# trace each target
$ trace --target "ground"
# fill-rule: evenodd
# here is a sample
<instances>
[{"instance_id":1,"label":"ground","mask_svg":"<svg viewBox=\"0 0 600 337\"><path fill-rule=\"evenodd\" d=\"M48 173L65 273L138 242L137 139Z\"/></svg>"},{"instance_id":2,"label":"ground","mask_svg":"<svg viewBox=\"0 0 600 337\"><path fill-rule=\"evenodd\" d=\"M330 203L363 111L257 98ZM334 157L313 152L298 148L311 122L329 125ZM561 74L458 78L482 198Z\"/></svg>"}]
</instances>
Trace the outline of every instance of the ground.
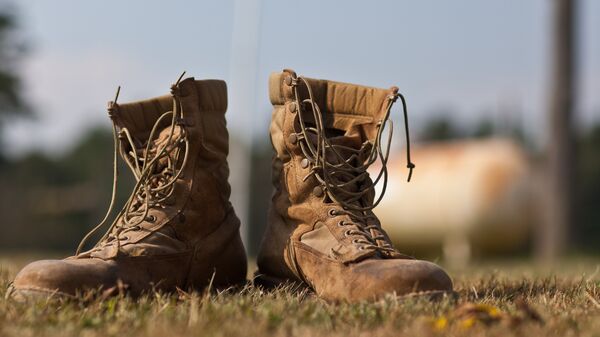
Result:
<instances>
[{"instance_id":1,"label":"ground","mask_svg":"<svg viewBox=\"0 0 600 337\"><path fill-rule=\"evenodd\" d=\"M0 336L268 336L533 336L600 336L600 261L596 259L571 259L563 261L555 269L542 269L523 262L488 262L461 269L451 269L458 297L441 299L435 302L425 299L401 299L390 297L374 303L341 304L328 304L308 293L284 289L266 293L251 286L236 292L179 293L170 295L155 294L136 300L121 296L114 297L90 296L65 302L53 300L30 303L19 303L4 299L8 283L21 266L32 257L0 257Z\"/></svg>"}]
</instances>

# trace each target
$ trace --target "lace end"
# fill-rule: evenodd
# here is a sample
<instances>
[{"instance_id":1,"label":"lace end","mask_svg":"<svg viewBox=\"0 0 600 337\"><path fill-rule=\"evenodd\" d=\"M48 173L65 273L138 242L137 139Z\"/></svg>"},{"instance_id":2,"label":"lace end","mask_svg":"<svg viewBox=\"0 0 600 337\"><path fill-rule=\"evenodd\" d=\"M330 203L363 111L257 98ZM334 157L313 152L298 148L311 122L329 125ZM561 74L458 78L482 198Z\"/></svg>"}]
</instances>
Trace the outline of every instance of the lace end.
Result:
<instances>
[{"instance_id":1,"label":"lace end","mask_svg":"<svg viewBox=\"0 0 600 337\"><path fill-rule=\"evenodd\" d=\"M407 182L410 182L412 177L413 171L414 167L415 169L415 164L411 162L410 161L407 165L407 168L409 168L409 172L407 180Z\"/></svg>"},{"instance_id":2,"label":"lace end","mask_svg":"<svg viewBox=\"0 0 600 337\"><path fill-rule=\"evenodd\" d=\"M186 73L186 71L183 71L181 75L179 77L175 84L176 85L178 85L179 84Z\"/></svg>"},{"instance_id":3,"label":"lace end","mask_svg":"<svg viewBox=\"0 0 600 337\"><path fill-rule=\"evenodd\" d=\"M117 103L121 89L121 86L118 86L117 89L114 100L108 102L107 110L109 116L113 122L116 118L117 110Z\"/></svg>"},{"instance_id":4,"label":"lace end","mask_svg":"<svg viewBox=\"0 0 600 337\"><path fill-rule=\"evenodd\" d=\"M181 95L179 85L181 81L186 73L186 71L184 71L179 77L175 83L171 85L171 95L174 97L178 97Z\"/></svg>"}]
</instances>

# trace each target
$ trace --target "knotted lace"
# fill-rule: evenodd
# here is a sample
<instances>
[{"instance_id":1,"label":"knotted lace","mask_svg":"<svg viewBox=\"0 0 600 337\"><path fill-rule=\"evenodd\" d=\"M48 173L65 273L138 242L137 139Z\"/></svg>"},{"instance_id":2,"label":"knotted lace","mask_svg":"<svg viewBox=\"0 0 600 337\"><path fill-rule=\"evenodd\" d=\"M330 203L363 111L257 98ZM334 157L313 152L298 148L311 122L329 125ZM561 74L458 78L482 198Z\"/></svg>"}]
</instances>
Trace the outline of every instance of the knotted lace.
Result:
<instances>
[{"instance_id":1,"label":"knotted lace","mask_svg":"<svg viewBox=\"0 0 600 337\"><path fill-rule=\"evenodd\" d=\"M134 230L140 230L143 222L155 222L156 218L148 212L153 207L162 207L167 200L172 196L176 182L185 168L188 159L189 143L184 121L184 111L179 99L179 83L184 75L185 71L171 88L173 106L171 111L167 111L158 117L151 130L145 146L136 146L136 142L130 131L124 125L117 131L116 119L118 111L117 101L120 91L120 86L113 101L109 103L108 111L112 124L114 146L113 161L113 184L110 204L103 220L88 233L81 241L76 252L78 256L88 239L106 223L110 216L114 207L118 182L118 153L123 158L134 174L136 181L134 188L129 198L108 229L92 250L102 247L102 243L115 242L119 248L123 233ZM164 143L157 148L153 146L155 137L161 125L167 118L171 118L168 137ZM122 146L125 141L128 146ZM124 149L131 149L127 153Z\"/></svg>"},{"instance_id":2,"label":"knotted lace","mask_svg":"<svg viewBox=\"0 0 600 337\"><path fill-rule=\"evenodd\" d=\"M371 248L386 251L395 251L386 238L372 211L381 201L386 191L388 176L387 164L393 132L393 123L389 118L392 106L399 96L402 103L405 124L406 140L407 168L409 168L408 181L410 181L415 166L410 160L410 148L406 101L400 93L394 93L389 95L384 117L377 123L377 133L373 141L366 141L359 149L352 147L333 143L327 136L320 107L316 104L311 86L305 78L293 75L291 82L298 111L299 128L300 147L305 157L311 164L310 173L302 179L305 181L312 176L316 178L320 187L333 203L340 205L342 209L331 209L329 214L333 217L344 214L349 215L354 223L339 222L340 227L355 224L357 229L349 229L345 231L345 236L357 236L352 242L360 245L360 249ZM375 180L371 180L367 169L379 159L381 163L381 168L377 175ZM310 107L314 120L314 126L307 124L303 115L306 107ZM298 85L305 84L309 97L305 99L300 98ZM382 144L383 132L388 122L390 123L385 149ZM381 180L383 185L380 195L375 199L375 187ZM370 219L376 220L369 224Z\"/></svg>"}]
</instances>

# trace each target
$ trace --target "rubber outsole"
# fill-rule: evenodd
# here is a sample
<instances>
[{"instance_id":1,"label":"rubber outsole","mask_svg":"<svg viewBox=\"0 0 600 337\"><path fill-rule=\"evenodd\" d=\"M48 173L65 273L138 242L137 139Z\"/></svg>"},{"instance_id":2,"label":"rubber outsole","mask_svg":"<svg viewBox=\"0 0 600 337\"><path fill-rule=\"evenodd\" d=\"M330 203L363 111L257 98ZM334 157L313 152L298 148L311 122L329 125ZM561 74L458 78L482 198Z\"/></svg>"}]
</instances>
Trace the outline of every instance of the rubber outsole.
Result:
<instances>
[{"instance_id":1,"label":"rubber outsole","mask_svg":"<svg viewBox=\"0 0 600 337\"><path fill-rule=\"evenodd\" d=\"M263 274L256 272L254 275L253 284L266 290L273 290L285 287L299 292L308 290L313 293L315 292L309 285L303 282L289 279L283 279ZM417 300L424 299L435 302L447 299L455 301L459 298L458 293L454 291L436 290L430 290L428 291L413 292L401 295L396 295L396 298L403 300Z\"/></svg>"}]
</instances>

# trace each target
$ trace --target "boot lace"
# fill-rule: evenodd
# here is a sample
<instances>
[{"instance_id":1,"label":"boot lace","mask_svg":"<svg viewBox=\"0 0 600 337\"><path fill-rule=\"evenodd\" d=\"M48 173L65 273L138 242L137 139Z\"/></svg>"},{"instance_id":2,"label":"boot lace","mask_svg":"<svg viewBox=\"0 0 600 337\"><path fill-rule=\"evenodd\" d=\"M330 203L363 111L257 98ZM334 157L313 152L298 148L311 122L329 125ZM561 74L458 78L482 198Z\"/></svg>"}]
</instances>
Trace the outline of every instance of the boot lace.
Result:
<instances>
[{"instance_id":1,"label":"boot lace","mask_svg":"<svg viewBox=\"0 0 600 337\"><path fill-rule=\"evenodd\" d=\"M153 222L157 220L155 216L149 214L149 210L154 207L163 207L174 192L175 183L181 175L186 165L190 146L184 122L184 112L180 100L179 84L185 71L171 88L171 92L173 105L171 110L161 114L152 127L146 144L140 146L126 127L122 127L118 130L116 119L118 105L117 101L120 91L119 86L114 101L109 102L108 111L112 121L112 126L114 146L113 159L113 181L111 199L108 209L102 221L91 230L81 241L76 251L76 255L80 254L81 250L92 235L105 225L114 209L118 180L118 157L119 153L133 173L136 181L133 191L123 207L119 212L105 234L96 244L91 251L101 248L106 243L115 242L118 250L121 240L128 238L123 234L129 231L140 230L143 222ZM162 122L171 118L167 140L156 147L154 141ZM124 149L131 149L127 153ZM127 146L122 146L125 141Z\"/></svg>"},{"instance_id":2,"label":"boot lace","mask_svg":"<svg viewBox=\"0 0 600 337\"><path fill-rule=\"evenodd\" d=\"M393 123L389 118L393 105L399 97L402 103L405 126L407 166L409 170L407 181L410 181L415 164L411 162L407 108L404 96L396 91L389 95L385 115L377 124L377 133L374 141L365 141L359 149L334 143L326 135L322 112L315 100L311 86L305 78L292 74L290 84L293 88L295 102L297 106L300 131L296 133L303 155L310 163L310 172L302 179L305 181L312 176L316 178L318 185L315 189L317 195L324 194L335 204L339 205L342 209L332 208L329 212L330 216L348 215L353 222L339 221L338 226L350 228L344 232L346 236L355 237L352 242L358 245L361 250L372 249L391 253L395 251L385 234L372 210L381 202L386 190L388 178L387 164L393 132ZM371 180L367 169L379 159L382 165L375 180ZM314 125L308 124L303 114L308 107L312 111ZM301 99L298 88L300 84L305 84L309 98ZM384 152L382 143L383 131L389 121L389 129ZM375 200L375 186L382 180L382 191Z\"/></svg>"}]
</instances>

